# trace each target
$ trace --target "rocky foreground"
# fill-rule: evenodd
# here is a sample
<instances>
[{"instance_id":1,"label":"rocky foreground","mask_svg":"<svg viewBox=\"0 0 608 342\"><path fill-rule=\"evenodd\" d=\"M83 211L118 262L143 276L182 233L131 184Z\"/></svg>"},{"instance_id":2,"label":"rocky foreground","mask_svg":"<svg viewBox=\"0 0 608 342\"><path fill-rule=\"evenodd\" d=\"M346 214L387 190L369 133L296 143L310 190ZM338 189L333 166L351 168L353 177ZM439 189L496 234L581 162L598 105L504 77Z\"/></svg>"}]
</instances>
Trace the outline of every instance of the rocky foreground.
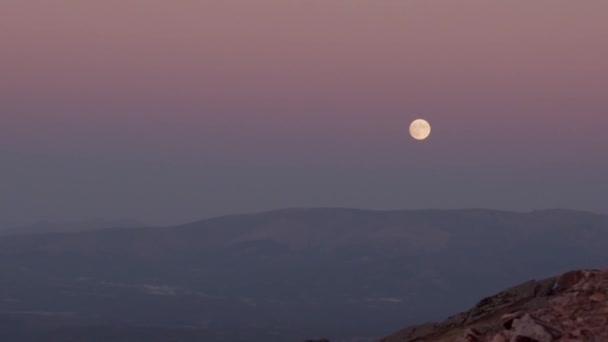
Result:
<instances>
[{"instance_id":1,"label":"rocky foreground","mask_svg":"<svg viewBox=\"0 0 608 342\"><path fill-rule=\"evenodd\" d=\"M471 310L455 315L440 323L433 322L408 328L381 340L383 342L537 342L568 341L608 341L608 270L577 270L539 281L530 281L482 300Z\"/></svg>"}]
</instances>

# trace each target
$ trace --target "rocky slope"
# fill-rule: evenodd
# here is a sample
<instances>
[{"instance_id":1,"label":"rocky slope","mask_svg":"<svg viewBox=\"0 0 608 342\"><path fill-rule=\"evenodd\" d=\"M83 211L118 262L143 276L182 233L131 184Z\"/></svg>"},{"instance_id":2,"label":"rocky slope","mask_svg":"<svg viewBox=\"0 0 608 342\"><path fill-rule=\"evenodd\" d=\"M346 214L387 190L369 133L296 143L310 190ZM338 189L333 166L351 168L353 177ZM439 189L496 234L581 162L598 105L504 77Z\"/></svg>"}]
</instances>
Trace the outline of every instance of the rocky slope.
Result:
<instances>
[{"instance_id":1,"label":"rocky slope","mask_svg":"<svg viewBox=\"0 0 608 342\"><path fill-rule=\"evenodd\" d=\"M482 300L473 309L451 317L440 323L433 322L408 328L381 340L381 342L445 342L449 341L462 342L541 342L564 341L608 341L608 270L577 270L539 281L530 281Z\"/></svg>"}]
</instances>

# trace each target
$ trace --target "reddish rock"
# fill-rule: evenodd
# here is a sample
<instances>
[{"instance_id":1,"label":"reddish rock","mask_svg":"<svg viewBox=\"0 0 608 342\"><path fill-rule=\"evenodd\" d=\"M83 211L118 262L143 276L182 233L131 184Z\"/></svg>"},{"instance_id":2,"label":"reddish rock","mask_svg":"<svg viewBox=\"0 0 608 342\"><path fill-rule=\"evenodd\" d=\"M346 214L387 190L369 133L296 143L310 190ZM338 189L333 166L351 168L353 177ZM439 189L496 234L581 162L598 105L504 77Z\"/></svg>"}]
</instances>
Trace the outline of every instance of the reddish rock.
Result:
<instances>
[{"instance_id":1,"label":"reddish rock","mask_svg":"<svg viewBox=\"0 0 608 342\"><path fill-rule=\"evenodd\" d=\"M572 271L564 274L557 279L557 284L558 290L565 290L571 288L579 283L584 277L584 275L583 271Z\"/></svg>"},{"instance_id":2,"label":"reddish rock","mask_svg":"<svg viewBox=\"0 0 608 342\"><path fill-rule=\"evenodd\" d=\"M383 340L389 342L417 341L433 342L569 342L608 342L608 271L582 270L566 273L558 277L539 282L528 282L482 300L473 309L452 317L445 322L433 325L426 325L424 329L405 330L406 334L397 334Z\"/></svg>"},{"instance_id":3,"label":"reddish rock","mask_svg":"<svg viewBox=\"0 0 608 342\"><path fill-rule=\"evenodd\" d=\"M507 341L506 338L499 334L495 336L494 337L491 341L492 342L505 342Z\"/></svg>"},{"instance_id":4,"label":"reddish rock","mask_svg":"<svg viewBox=\"0 0 608 342\"><path fill-rule=\"evenodd\" d=\"M502 324L503 328L508 330L511 329L513 321L523 316L525 312L521 311L517 311L517 312L506 314L501 317Z\"/></svg>"},{"instance_id":5,"label":"reddish rock","mask_svg":"<svg viewBox=\"0 0 608 342\"><path fill-rule=\"evenodd\" d=\"M604 302L606 299L607 298L605 294L601 293L594 293L590 298L591 301L598 302Z\"/></svg>"},{"instance_id":6,"label":"reddish rock","mask_svg":"<svg viewBox=\"0 0 608 342\"><path fill-rule=\"evenodd\" d=\"M512 333L513 338L517 341L522 340L526 340L542 342L551 342L561 338L562 334L559 330L550 326L546 323L528 314L527 314L522 317L514 320L512 327L513 332Z\"/></svg>"}]
</instances>

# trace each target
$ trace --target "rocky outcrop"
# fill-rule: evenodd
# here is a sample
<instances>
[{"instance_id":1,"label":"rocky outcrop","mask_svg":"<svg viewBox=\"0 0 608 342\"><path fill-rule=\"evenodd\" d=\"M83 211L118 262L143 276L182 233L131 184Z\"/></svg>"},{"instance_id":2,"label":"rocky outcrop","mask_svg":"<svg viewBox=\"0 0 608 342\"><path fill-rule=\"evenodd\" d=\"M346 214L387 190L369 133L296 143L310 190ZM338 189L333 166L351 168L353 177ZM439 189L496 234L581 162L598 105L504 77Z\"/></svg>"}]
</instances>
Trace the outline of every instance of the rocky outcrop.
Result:
<instances>
[{"instance_id":1,"label":"rocky outcrop","mask_svg":"<svg viewBox=\"0 0 608 342\"><path fill-rule=\"evenodd\" d=\"M608 271L586 270L569 272L557 278L557 286L552 297L545 306L534 311L503 317L503 330L491 336L490 335L478 340L482 342L489 341L493 342L508 341L535 341L542 342L565 341L608 341Z\"/></svg>"},{"instance_id":2,"label":"rocky outcrop","mask_svg":"<svg viewBox=\"0 0 608 342\"><path fill-rule=\"evenodd\" d=\"M530 281L482 300L470 310L451 317L441 323L430 323L420 326L408 328L381 340L381 342L445 342L449 341L460 342L542 342L565 341L608 341L608 270L580 270L566 273L562 275L540 281Z\"/></svg>"}]
</instances>

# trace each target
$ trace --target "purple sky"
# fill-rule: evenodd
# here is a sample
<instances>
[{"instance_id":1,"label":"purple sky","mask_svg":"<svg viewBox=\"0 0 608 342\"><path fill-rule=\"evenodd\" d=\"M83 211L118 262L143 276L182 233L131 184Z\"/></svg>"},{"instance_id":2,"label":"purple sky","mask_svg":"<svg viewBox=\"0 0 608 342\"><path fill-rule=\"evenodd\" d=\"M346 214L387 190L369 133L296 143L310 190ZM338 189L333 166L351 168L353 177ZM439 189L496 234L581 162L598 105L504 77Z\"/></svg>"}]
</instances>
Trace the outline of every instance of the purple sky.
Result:
<instances>
[{"instance_id":1,"label":"purple sky","mask_svg":"<svg viewBox=\"0 0 608 342\"><path fill-rule=\"evenodd\" d=\"M608 1L566 1L435 1L241 0L231 1L143 0L43 1L3 0L0 11L0 224L15 224L44 219L64 219L129 217L162 224L182 222L214 215L299 206L340 206L384 209L480 207L525 210L560 207L608 212L608 43ZM430 140L419 144L406 135L410 121L421 116L434 125Z\"/></svg>"}]
</instances>

